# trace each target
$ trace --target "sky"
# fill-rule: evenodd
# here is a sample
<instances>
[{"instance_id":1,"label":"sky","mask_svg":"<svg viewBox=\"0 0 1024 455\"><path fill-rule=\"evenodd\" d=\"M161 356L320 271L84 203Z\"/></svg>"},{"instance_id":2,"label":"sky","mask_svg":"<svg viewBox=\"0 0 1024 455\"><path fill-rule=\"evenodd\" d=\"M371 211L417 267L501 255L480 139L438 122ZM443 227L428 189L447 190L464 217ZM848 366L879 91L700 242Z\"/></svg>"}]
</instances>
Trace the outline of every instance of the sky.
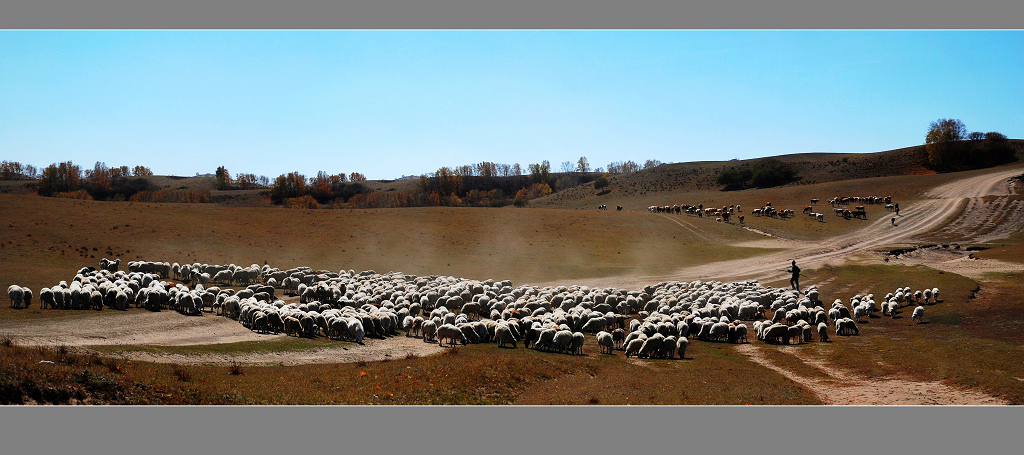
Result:
<instances>
[{"instance_id":1,"label":"sky","mask_svg":"<svg viewBox=\"0 0 1024 455\"><path fill-rule=\"evenodd\" d=\"M929 123L941 118L959 118L970 131L998 131L1011 138L1024 138L1024 31L0 31L0 159L41 167L68 160L89 169L98 161L110 166L148 166L155 174L188 176L213 172L223 164L233 175L241 172L274 177L294 170L307 175L360 172L370 179L391 179L484 161L522 165L549 160L554 171L584 156L594 168L625 160L673 162L716 161L810 152L869 153L923 144Z\"/></svg>"}]
</instances>

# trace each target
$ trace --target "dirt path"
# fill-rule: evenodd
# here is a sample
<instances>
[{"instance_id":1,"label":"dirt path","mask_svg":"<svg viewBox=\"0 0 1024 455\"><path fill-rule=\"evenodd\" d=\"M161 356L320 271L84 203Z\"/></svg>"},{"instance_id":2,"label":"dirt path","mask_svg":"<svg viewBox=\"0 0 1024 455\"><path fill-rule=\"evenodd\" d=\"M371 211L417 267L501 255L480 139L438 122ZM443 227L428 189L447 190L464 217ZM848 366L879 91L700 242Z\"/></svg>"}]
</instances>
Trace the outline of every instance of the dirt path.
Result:
<instances>
[{"instance_id":1,"label":"dirt path","mask_svg":"<svg viewBox=\"0 0 1024 455\"><path fill-rule=\"evenodd\" d=\"M1015 201L1015 189L1008 180L1024 172L1023 168L1012 168L958 180L942 185L924 193L923 199L902 208L896 226L891 225L889 217L880 218L867 226L852 233L819 241L797 241L768 237L755 243L758 247L779 248L785 251L766 253L755 258L710 262L695 266L681 268L665 275L626 276L579 280L579 284L595 287L620 287L633 289L662 281L727 280L755 279L766 281L781 279L789 275L782 269L794 258L804 268L817 268L824 264L841 265L855 255L883 246L918 241L918 237L937 232L969 242L991 241L1024 229L1024 202ZM978 231L979 222L991 227Z\"/></svg>"},{"instance_id":2,"label":"dirt path","mask_svg":"<svg viewBox=\"0 0 1024 455\"><path fill-rule=\"evenodd\" d=\"M363 361L378 361L388 359L394 360L404 358L408 355L423 356L441 352L446 349L439 346L436 342L426 343L420 338L399 335L383 339L366 339L362 345L348 344L343 346L306 350L227 354L198 354L194 355L174 354L162 354L138 351L126 351L122 356L130 360L166 363L189 364L229 364L233 363L248 364L294 365L305 364L348 363ZM282 337L286 335L264 335L264 337ZM86 354L91 351L85 347Z\"/></svg>"},{"instance_id":3,"label":"dirt path","mask_svg":"<svg viewBox=\"0 0 1024 455\"><path fill-rule=\"evenodd\" d=\"M826 378L800 374L774 364L759 352L762 348L752 344L742 344L736 346L737 351L748 356L754 361L808 388L826 405L1007 405L1006 401L978 392L958 389L936 382L924 382L895 379L879 379L859 377L833 367L815 358L811 354L794 350L790 352L809 367L826 374Z\"/></svg>"}]
</instances>

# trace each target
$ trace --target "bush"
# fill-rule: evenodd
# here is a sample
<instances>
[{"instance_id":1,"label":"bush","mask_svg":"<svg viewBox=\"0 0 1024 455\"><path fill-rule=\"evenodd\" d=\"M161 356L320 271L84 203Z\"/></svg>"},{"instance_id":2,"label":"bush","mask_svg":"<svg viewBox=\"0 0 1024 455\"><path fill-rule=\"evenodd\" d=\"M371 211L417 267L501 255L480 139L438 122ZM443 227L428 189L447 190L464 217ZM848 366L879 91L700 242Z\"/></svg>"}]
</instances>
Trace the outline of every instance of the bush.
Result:
<instances>
[{"instance_id":1,"label":"bush","mask_svg":"<svg viewBox=\"0 0 1024 455\"><path fill-rule=\"evenodd\" d=\"M521 208L526 206L528 202L526 199L522 198L517 198L513 200L513 205L516 207Z\"/></svg>"},{"instance_id":2,"label":"bush","mask_svg":"<svg viewBox=\"0 0 1024 455\"><path fill-rule=\"evenodd\" d=\"M600 190L600 189L608 187L609 185L608 179L604 176L601 176L594 181L594 186L595 190Z\"/></svg>"},{"instance_id":3,"label":"bush","mask_svg":"<svg viewBox=\"0 0 1024 455\"><path fill-rule=\"evenodd\" d=\"M796 180L796 170L791 166L775 159L766 159L756 164L753 169L751 181L753 186L760 188L768 188L783 185Z\"/></svg>"}]
</instances>

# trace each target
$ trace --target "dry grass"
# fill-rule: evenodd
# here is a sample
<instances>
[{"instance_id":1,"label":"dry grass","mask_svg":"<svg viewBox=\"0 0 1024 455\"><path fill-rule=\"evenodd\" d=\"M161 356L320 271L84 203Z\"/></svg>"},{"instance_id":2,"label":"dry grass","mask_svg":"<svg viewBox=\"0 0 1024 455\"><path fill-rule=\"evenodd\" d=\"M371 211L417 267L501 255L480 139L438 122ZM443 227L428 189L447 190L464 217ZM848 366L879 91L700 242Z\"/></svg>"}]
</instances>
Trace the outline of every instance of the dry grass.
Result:
<instances>
[{"instance_id":1,"label":"dry grass","mask_svg":"<svg viewBox=\"0 0 1024 455\"><path fill-rule=\"evenodd\" d=\"M703 228L711 240L695 239L689 231L665 218L630 213L565 210L461 208L421 208L365 210L288 210L279 208L227 207L210 204L155 204L84 201L0 193L0 204L6 208L0 215L0 275L4 286L15 283L38 290L72 278L77 268L97 264L101 257L119 257L124 262L140 259L185 262L259 264L266 262L283 269L303 265L332 270L400 271L419 275L440 274L479 279L510 279L518 283L629 275L647 275L698 263L712 253L723 260L754 256L765 250L724 246L760 237L733 226L711 223ZM47 318L76 317L103 312L40 310L37 301L28 310L0 312L0 318Z\"/></svg>"},{"instance_id":2,"label":"dry grass","mask_svg":"<svg viewBox=\"0 0 1024 455\"><path fill-rule=\"evenodd\" d=\"M835 279L823 288L823 301L841 297L846 304L853 294L875 293L876 299L898 286L910 286L915 289L938 286L941 291L941 303L927 305L923 325L910 320L910 308L902 308L897 318L868 318L860 326L862 335L851 337L831 337L833 342L814 345L815 351L830 363L863 376L909 378L922 381L942 381L961 388L978 389L1005 399L1012 404L1024 404L1024 365L1019 360L1024 353L1023 322L1020 316L1023 275L1010 275L980 284L965 277L920 266L850 266L839 269L825 268L809 272L811 280Z\"/></svg>"},{"instance_id":3,"label":"dry grass","mask_svg":"<svg viewBox=\"0 0 1024 455\"><path fill-rule=\"evenodd\" d=\"M112 374L109 365L120 364L118 359L99 357L79 365L56 364L39 367L39 359L57 359L57 348L34 349L14 347L0 349L0 362L11 366L0 372L0 404L40 403L145 404L602 404L814 404L814 398L801 386L751 362L728 345L694 343L686 360L627 361L624 357L572 356L521 349L509 350L490 345L474 345L452 349L446 354L386 362L289 366L246 366L243 374L236 363L225 376L223 366L190 366L135 362ZM751 386L750 379L756 378L757 387Z\"/></svg>"}]
</instances>

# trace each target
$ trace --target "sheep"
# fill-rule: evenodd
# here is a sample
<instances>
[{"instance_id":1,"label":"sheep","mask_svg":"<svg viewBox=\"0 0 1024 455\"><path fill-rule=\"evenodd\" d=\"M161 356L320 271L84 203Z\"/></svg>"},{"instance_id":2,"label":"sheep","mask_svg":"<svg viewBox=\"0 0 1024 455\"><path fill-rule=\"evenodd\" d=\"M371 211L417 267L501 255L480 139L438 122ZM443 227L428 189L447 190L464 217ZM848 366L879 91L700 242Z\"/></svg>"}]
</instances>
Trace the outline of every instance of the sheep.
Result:
<instances>
[{"instance_id":1,"label":"sheep","mask_svg":"<svg viewBox=\"0 0 1024 455\"><path fill-rule=\"evenodd\" d=\"M365 330L361 320L357 318L353 318L348 321L348 328L349 336L353 338L356 343L362 344L365 337Z\"/></svg>"},{"instance_id":2,"label":"sheep","mask_svg":"<svg viewBox=\"0 0 1024 455\"><path fill-rule=\"evenodd\" d=\"M574 355L583 355L583 346L585 342L585 335L581 332L573 332L570 347L570 352Z\"/></svg>"},{"instance_id":3,"label":"sheep","mask_svg":"<svg viewBox=\"0 0 1024 455\"><path fill-rule=\"evenodd\" d=\"M24 289L17 285L11 285L8 289L8 295L11 301L10 308L20 309L23 303L24 297Z\"/></svg>"},{"instance_id":4,"label":"sheep","mask_svg":"<svg viewBox=\"0 0 1024 455\"><path fill-rule=\"evenodd\" d=\"M655 358L665 340L665 337L659 333L657 333L645 340L640 350L639 356L649 358L653 355Z\"/></svg>"},{"instance_id":5,"label":"sheep","mask_svg":"<svg viewBox=\"0 0 1024 455\"><path fill-rule=\"evenodd\" d=\"M765 329L763 333L763 339L766 343L779 344L788 344L788 327L784 324L775 323Z\"/></svg>"},{"instance_id":6,"label":"sheep","mask_svg":"<svg viewBox=\"0 0 1024 455\"><path fill-rule=\"evenodd\" d=\"M685 359L685 353L689 344L688 339L684 336L680 336L677 341L677 349L678 355L680 359Z\"/></svg>"},{"instance_id":7,"label":"sheep","mask_svg":"<svg viewBox=\"0 0 1024 455\"><path fill-rule=\"evenodd\" d=\"M625 352L627 359L632 355L636 355L638 356L646 340L638 339L633 339L626 344Z\"/></svg>"},{"instance_id":8,"label":"sheep","mask_svg":"<svg viewBox=\"0 0 1024 455\"><path fill-rule=\"evenodd\" d=\"M437 325L433 320L427 319L422 322L421 329L422 335L424 342L429 342L433 341L436 333Z\"/></svg>"},{"instance_id":9,"label":"sheep","mask_svg":"<svg viewBox=\"0 0 1024 455\"><path fill-rule=\"evenodd\" d=\"M817 330L820 342L828 342L828 328L826 323L821 322L817 324Z\"/></svg>"},{"instance_id":10,"label":"sheep","mask_svg":"<svg viewBox=\"0 0 1024 455\"><path fill-rule=\"evenodd\" d=\"M449 340L449 345L454 347L457 341L464 346L468 343L468 341L462 331L454 325L445 323L437 329L437 335L440 346L444 346L444 340Z\"/></svg>"},{"instance_id":11,"label":"sheep","mask_svg":"<svg viewBox=\"0 0 1024 455\"><path fill-rule=\"evenodd\" d=\"M609 354L613 354L616 347L616 342L613 336L613 334L605 331L601 331L596 334L596 337L599 348L599 353Z\"/></svg>"},{"instance_id":12,"label":"sheep","mask_svg":"<svg viewBox=\"0 0 1024 455\"><path fill-rule=\"evenodd\" d=\"M558 330L552 329L545 329L540 332L537 340L534 344L534 349L538 350L542 349L546 350L550 350L555 335Z\"/></svg>"},{"instance_id":13,"label":"sheep","mask_svg":"<svg viewBox=\"0 0 1024 455\"><path fill-rule=\"evenodd\" d=\"M836 334L842 336L848 336L852 331L854 335L859 335L859 329L857 326L855 321L849 318L844 318L837 321L836 328Z\"/></svg>"},{"instance_id":14,"label":"sheep","mask_svg":"<svg viewBox=\"0 0 1024 455\"><path fill-rule=\"evenodd\" d=\"M621 328L617 328L611 332L612 337L614 344L614 349L622 350L624 341L626 336L625 331Z\"/></svg>"},{"instance_id":15,"label":"sheep","mask_svg":"<svg viewBox=\"0 0 1024 455\"><path fill-rule=\"evenodd\" d=\"M932 295L934 304L935 303L939 303L939 288L935 287L934 286L931 290Z\"/></svg>"},{"instance_id":16,"label":"sheep","mask_svg":"<svg viewBox=\"0 0 1024 455\"><path fill-rule=\"evenodd\" d=\"M923 317L925 309L924 306L918 305L913 311L912 316L912 320L916 321L919 323L923 323Z\"/></svg>"},{"instance_id":17,"label":"sheep","mask_svg":"<svg viewBox=\"0 0 1024 455\"><path fill-rule=\"evenodd\" d=\"M673 359L675 355L677 348L677 338L674 336L668 336L663 341L660 349L657 354L658 358L662 358Z\"/></svg>"},{"instance_id":18,"label":"sheep","mask_svg":"<svg viewBox=\"0 0 1024 455\"><path fill-rule=\"evenodd\" d=\"M795 325L791 326L788 326L786 338L787 344L796 340L794 344L800 344L803 340L803 328L799 325Z\"/></svg>"},{"instance_id":19,"label":"sheep","mask_svg":"<svg viewBox=\"0 0 1024 455\"><path fill-rule=\"evenodd\" d=\"M498 347L504 347L508 344L511 343L513 349L517 348L517 340L513 335L510 328L507 324L499 324L495 330L495 339L497 342Z\"/></svg>"},{"instance_id":20,"label":"sheep","mask_svg":"<svg viewBox=\"0 0 1024 455\"><path fill-rule=\"evenodd\" d=\"M554 335L551 345L553 350L563 353L569 350L571 346L573 334L570 330L558 330Z\"/></svg>"}]
</instances>

